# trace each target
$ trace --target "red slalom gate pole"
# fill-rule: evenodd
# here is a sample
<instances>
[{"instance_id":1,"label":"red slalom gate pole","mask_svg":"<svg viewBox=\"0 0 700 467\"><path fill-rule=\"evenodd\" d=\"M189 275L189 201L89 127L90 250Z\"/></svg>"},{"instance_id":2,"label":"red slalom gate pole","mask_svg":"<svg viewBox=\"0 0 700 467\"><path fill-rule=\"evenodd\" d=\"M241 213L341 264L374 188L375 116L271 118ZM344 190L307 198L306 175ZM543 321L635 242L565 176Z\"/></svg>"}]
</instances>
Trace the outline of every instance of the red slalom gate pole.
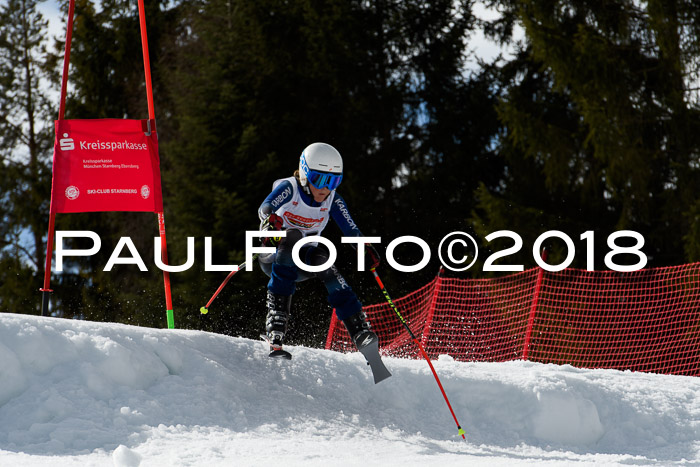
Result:
<instances>
[{"instance_id":1,"label":"red slalom gate pole","mask_svg":"<svg viewBox=\"0 0 700 467\"><path fill-rule=\"evenodd\" d=\"M49 305L51 289L50 284L55 224L55 217L56 215L53 204L51 202L50 207L49 223L47 236L45 266L43 287L40 290L42 294L41 316L49 316ZM65 106L67 90L67 85L70 57L74 16L75 0L70 0L68 13L63 68L58 120L63 120L65 116Z\"/></svg>"},{"instance_id":2,"label":"red slalom gate pole","mask_svg":"<svg viewBox=\"0 0 700 467\"><path fill-rule=\"evenodd\" d=\"M138 0L139 21L144 68L149 119L148 126L149 131L157 131L155 127L155 115L150 64L146 22L144 0ZM174 311L172 302L171 285L169 272L163 270L164 285L164 289L166 304L166 313L167 327L174 330ZM167 265L168 261L166 241L166 235L164 219L164 212L157 212L157 216L159 228L159 233L161 241L161 257L163 264Z\"/></svg>"},{"instance_id":3,"label":"red slalom gate pole","mask_svg":"<svg viewBox=\"0 0 700 467\"><path fill-rule=\"evenodd\" d=\"M393 302L378 274L377 273L375 268L372 268L371 271L386 300L408 332L414 342L419 348L420 352L427 362L439 387L445 401L456 424L458 429L458 434L462 436L462 438L466 440L465 433L457 419L444 389L431 361L420 341L416 337L399 311Z\"/></svg>"}]
</instances>

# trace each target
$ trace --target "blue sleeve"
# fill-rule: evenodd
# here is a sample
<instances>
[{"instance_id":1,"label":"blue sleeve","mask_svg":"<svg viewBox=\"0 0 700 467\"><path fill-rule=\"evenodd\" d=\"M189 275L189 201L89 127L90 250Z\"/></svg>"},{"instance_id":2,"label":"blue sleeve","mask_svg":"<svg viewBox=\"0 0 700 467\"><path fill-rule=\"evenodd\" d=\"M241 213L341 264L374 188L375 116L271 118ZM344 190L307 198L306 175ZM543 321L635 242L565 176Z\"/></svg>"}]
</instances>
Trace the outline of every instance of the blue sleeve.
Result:
<instances>
[{"instance_id":1,"label":"blue sleeve","mask_svg":"<svg viewBox=\"0 0 700 467\"><path fill-rule=\"evenodd\" d=\"M344 236L352 237L353 236L362 236L361 232L352 218L345 202L341 195L336 192L330 211L331 216L342 232Z\"/></svg>"},{"instance_id":2,"label":"blue sleeve","mask_svg":"<svg viewBox=\"0 0 700 467\"><path fill-rule=\"evenodd\" d=\"M293 189L291 183L288 181L284 181L277 186L265 199L259 208L258 213L261 220L268 216L270 214L278 211L280 207L287 203L292 199Z\"/></svg>"}]
</instances>

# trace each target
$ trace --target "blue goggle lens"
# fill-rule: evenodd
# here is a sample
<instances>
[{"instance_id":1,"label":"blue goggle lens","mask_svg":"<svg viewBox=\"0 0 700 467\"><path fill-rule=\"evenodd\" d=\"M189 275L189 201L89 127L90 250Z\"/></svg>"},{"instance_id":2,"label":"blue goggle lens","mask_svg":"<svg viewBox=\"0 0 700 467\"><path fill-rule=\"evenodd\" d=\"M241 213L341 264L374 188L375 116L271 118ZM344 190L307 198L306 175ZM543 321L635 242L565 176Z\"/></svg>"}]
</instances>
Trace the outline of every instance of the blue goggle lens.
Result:
<instances>
[{"instance_id":1,"label":"blue goggle lens","mask_svg":"<svg viewBox=\"0 0 700 467\"><path fill-rule=\"evenodd\" d=\"M308 181L317 189L322 189L327 187L329 190L333 190L338 187L342 180L342 174L333 174L311 170L307 176Z\"/></svg>"}]
</instances>

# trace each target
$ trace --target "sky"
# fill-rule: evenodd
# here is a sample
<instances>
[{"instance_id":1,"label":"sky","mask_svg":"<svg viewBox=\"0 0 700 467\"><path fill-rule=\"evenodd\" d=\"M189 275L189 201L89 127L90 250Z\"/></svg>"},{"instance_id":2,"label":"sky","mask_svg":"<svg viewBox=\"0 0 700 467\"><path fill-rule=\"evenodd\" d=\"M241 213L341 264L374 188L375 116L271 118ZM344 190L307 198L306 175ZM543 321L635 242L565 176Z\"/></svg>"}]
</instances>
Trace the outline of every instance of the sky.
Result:
<instances>
[{"instance_id":1,"label":"sky","mask_svg":"<svg viewBox=\"0 0 700 467\"><path fill-rule=\"evenodd\" d=\"M38 9L49 22L49 31L48 36L51 38L56 37L62 40L65 39L65 34L66 34L63 15L60 11L58 3L52 0L50 1L46 1L38 4Z\"/></svg>"},{"instance_id":2,"label":"sky","mask_svg":"<svg viewBox=\"0 0 700 467\"><path fill-rule=\"evenodd\" d=\"M39 9L42 13L49 21L49 37L57 37L62 40L65 38L65 29L63 13L59 9L58 3L54 0L49 0L39 4ZM481 31L477 31L470 41L469 48L474 50L476 56L483 59L488 60L495 58L501 52L508 53L508 50L503 48L491 41L485 38ZM478 18L486 20L498 18L498 13L492 9L486 8L482 2L475 3L473 12ZM523 38L523 32L521 28L516 28L515 33L516 37ZM476 68L477 65L475 60L470 60L467 65L471 68Z\"/></svg>"}]
</instances>

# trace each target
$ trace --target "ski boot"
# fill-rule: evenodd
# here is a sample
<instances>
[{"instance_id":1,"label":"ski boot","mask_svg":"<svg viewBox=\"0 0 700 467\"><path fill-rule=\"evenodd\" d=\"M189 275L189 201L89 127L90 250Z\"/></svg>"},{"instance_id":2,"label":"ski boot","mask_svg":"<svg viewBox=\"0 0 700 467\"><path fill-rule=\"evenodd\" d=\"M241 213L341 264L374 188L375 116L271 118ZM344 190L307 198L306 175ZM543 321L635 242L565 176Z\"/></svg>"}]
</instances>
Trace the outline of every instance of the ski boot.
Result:
<instances>
[{"instance_id":1,"label":"ski boot","mask_svg":"<svg viewBox=\"0 0 700 467\"><path fill-rule=\"evenodd\" d=\"M359 351L365 358L373 374L375 385L392 375L384 365L379 354L379 341L378 337L370 328L370 326L366 319L366 314L362 311L360 311L343 321L353 342Z\"/></svg>"},{"instance_id":2,"label":"ski boot","mask_svg":"<svg viewBox=\"0 0 700 467\"><path fill-rule=\"evenodd\" d=\"M268 290L267 295L267 304L266 333L263 337L270 344L270 352L269 356L273 358L280 358L291 359L291 353L282 350L284 337L287 330L287 323L290 315L291 303L291 296L285 296L273 293Z\"/></svg>"},{"instance_id":3,"label":"ski boot","mask_svg":"<svg viewBox=\"0 0 700 467\"><path fill-rule=\"evenodd\" d=\"M362 351L363 348L374 343L378 343L378 337L370 328L370 324L366 319L367 317L364 311L359 311L345 320L343 322L353 342L358 350Z\"/></svg>"}]
</instances>

